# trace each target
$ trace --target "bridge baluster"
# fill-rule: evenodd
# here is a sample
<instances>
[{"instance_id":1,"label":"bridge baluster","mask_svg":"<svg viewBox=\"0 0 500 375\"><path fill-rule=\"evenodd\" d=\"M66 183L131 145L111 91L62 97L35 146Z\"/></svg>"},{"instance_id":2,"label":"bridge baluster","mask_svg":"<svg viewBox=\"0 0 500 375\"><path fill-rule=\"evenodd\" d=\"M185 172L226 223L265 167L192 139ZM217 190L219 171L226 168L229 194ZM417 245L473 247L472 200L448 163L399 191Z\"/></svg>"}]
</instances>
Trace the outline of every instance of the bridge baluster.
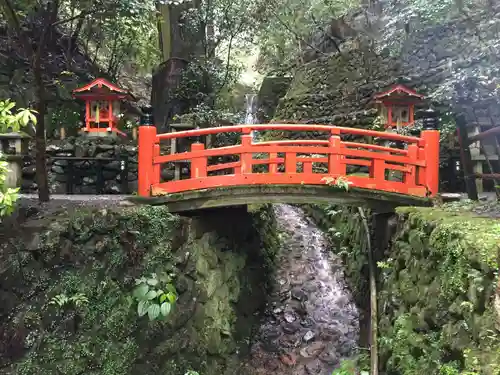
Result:
<instances>
[{"instance_id":1,"label":"bridge baluster","mask_svg":"<svg viewBox=\"0 0 500 375\"><path fill-rule=\"evenodd\" d=\"M403 182L409 187L415 187L417 184L417 167L414 165L409 165L409 171L405 173L404 174ZM410 144L408 147L408 158L413 161L419 160L418 159L419 149L417 145L415 144Z\"/></svg>"},{"instance_id":2,"label":"bridge baluster","mask_svg":"<svg viewBox=\"0 0 500 375\"><path fill-rule=\"evenodd\" d=\"M193 157L191 160L191 178L196 178L207 177L207 156L200 156L198 157ZM199 152L204 150L205 148L204 144L199 142L191 144L191 152Z\"/></svg>"},{"instance_id":3,"label":"bridge baluster","mask_svg":"<svg viewBox=\"0 0 500 375\"><path fill-rule=\"evenodd\" d=\"M241 142L242 152L240 155L240 159L241 163L240 172L241 174L245 174L252 173L253 169L252 162L253 155L250 149L251 149L252 145L252 141L251 128L243 128L242 131Z\"/></svg>"},{"instance_id":4,"label":"bridge baluster","mask_svg":"<svg viewBox=\"0 0 500 375\"><path fill-rule=\"evenodd\" d=\"M312 174L313 172L313 163L311 162L303 162L303 173L308 174Z\"/></svg>"},{"instance_id":5,"label":"bridge baluster","mask_svg":"<svg viewBox=\"0 0 500 375\"><path fill-rule=\"evenodd\" d=\"M273 174L278 173L278 164L276 163L272 163L272 161L269 165L269 173ZM277 159L278 157L278 153L274 152L270 152L272 153L269 153L269 158L270 160Z\"/></svg>"},{"instance_id":6,"label":"bridge baluster","mask_svg":"<svg viewBox=\"0 0 500 375\"><path fill-rule=\"evenodd\" d=\"M285 153L285 173L289 173L293 174L297 173L297 154L293 152L289 152Z\"/></svg>"},{"instance_id":7,"label":"bridge baluster","mask_svg":"<svg viewBox=\"0 0 500 375\"><path fill-rule=\"evenodd\" d=\"M329 149L328 166L328 170L330 175L341 176L346 176L346 165L347 164L343 163L344 156L341 154L343 146L342 141L340 137L340 129L331 129L331 135L329 139Z\"/></svg>"},{"instance_id":8,"label":"bridge baluster","mask_svg":"<svg viewBox=\"0 0 500 375\"><path fill-rule=\"evenodd\" d=\"M157 184L160 183L161 168L161 164L154 164L154 176L153 184ZM160 156L160 146L157 142L154 146L154 156Z\"/></svg>"}]
</instances>

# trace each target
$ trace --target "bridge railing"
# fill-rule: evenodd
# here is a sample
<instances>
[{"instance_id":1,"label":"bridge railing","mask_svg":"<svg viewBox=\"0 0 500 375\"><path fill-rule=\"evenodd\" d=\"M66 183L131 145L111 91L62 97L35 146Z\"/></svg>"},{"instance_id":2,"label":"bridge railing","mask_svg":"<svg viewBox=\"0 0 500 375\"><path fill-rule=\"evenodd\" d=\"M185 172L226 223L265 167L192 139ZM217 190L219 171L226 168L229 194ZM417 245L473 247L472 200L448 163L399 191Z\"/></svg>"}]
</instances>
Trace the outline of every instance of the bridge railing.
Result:
<instances>
[{"instance_id":1,"label":"bridge railing","mask_svg":"<svg viewBox=\"0 0 500 375\"><path fill-rule=\"evenodd\" d=\"M159 134L154 126L139 126L139 178L138 195L143 196L158 195L225 186L265 184L324 184L328 181L342 176L354 187L372 189L418 196L433 196L438 192L439 134L438 130L423 130L420 137L404 136L399 134L361 129L322 125L296 124L267 124L263 125L241 125L201 129ZM167 140L235 132L240 134L240 142L236 145L213 148L205 148L205 144L198 141L191 145L190 151L166 155L160 155L160 142ZM327 140L286 140L263 142L253 142L251 132L268 130L326 132L329 136ZM191 163L190 178L165 182L160 180L162 164L182 161ZM374 137L384 141L395 141L406 145L403 149L372 144L346 141L341 138L345 135ZM367 167L368 172L365 176L357 175L347 175L348 165ZM390 181L386 176L388 171L398 171L403 176L402 181ZM216 157L232 156L237 156L231 162L213 163ZM320 164L325 166L324 172L318 172L313 166ZM264 170L255 171L257 165L266 166ZM217 173L223 170L229 171L229 174L221 175ZM257 153L260 157L254 158Z\"/></svg>"}]
</instances>

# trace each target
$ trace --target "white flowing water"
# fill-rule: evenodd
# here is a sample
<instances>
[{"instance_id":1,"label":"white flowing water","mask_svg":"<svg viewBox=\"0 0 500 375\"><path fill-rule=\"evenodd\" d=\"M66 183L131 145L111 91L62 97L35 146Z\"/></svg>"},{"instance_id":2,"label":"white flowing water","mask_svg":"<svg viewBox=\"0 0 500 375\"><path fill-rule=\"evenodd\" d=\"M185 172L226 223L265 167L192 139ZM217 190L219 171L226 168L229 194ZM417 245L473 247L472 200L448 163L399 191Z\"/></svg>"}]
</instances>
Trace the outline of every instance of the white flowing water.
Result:
<instances>
[{"instance_id":1,"label":"white flowing water","mask_svg":"<svg viewBox=\"0 0 500 375\"><path fill-rule=\"evenodd\" d=\"M255 94L247 94L245 95L246 105L246 112L244 122L244 124L255 124L256 122L256 118L255 114L256 108L255 109L257 95ZM254 142L258 140L258 133L254 131L252 131L252 138Z\"/></svg>"}]
</instances>

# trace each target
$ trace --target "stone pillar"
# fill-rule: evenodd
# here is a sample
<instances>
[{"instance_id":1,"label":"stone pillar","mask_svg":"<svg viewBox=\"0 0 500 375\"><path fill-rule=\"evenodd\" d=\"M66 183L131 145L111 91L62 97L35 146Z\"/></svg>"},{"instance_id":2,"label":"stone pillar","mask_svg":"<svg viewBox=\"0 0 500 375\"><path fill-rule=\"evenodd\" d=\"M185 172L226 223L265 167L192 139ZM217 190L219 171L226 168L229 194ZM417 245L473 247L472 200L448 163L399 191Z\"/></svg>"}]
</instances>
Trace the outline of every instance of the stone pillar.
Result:
<instances>
[{"instance_id":1,"label":"stone pillar","mask_svg":"<svg viewBox=\"0 0 500 375\"><path fill-rule=\"evenodd\" d=\"M8 171L6 177L5 186L9 188L17 188L21 187L22 181L22 170L24 157L28 152L28 141L30 138L26 133L7 133L5 134L0 134L0 151L2 154L3 158L8 164Z\"/></svg>"}]
</instances>

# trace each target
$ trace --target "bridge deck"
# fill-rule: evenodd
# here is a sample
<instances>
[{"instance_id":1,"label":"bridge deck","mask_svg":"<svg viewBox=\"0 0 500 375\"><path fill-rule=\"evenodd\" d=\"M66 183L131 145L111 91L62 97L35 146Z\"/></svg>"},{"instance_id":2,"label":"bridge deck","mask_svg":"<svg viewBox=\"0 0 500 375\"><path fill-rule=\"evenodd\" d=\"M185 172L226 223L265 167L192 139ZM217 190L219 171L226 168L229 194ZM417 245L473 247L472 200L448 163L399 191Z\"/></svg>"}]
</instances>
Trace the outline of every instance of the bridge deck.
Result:
<instances>
[{"instance_id":1,"label":"bridge deck","mask_svg":"<svg viewBox=\"0 0 500 375\"><path fill-rule=\"evenodd\" d=\"M299 185L251 185L241 186L222 187L210 189L203 189L159 196L148 197L134 196L129 197L129 201L139 204L166 205L171 212L182 212L202 209L251 204L270 203L313 204L340 204L369 207L380 212L392 212L396 206L431 206L431 199L422 197L356 188L352 188L347 191L329 186Z\"/></svg>"}]
</instances>

